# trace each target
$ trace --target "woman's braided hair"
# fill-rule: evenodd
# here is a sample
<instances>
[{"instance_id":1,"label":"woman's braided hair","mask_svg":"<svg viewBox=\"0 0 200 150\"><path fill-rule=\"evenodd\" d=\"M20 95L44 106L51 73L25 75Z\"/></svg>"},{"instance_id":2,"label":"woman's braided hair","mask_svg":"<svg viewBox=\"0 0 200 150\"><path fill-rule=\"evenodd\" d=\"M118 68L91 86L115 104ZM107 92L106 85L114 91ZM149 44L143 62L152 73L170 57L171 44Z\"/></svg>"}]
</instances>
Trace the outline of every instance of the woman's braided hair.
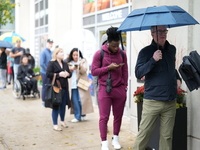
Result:
<instances>
[{"instance_id":1,"label":"woman's braided hair","mask_svg":"<svg viewBox=\"0 0 200 150\"><path fill-rule=\"evenodd\" d=\"M106 32L108 36L108 40L107 38L108 42L115 41L116 41L116 42L120 40L120 33L118 32L117 31L118 28L116 27L114 27L110 26L112 27L108 28Z\"/></svg>"}]
</instances>

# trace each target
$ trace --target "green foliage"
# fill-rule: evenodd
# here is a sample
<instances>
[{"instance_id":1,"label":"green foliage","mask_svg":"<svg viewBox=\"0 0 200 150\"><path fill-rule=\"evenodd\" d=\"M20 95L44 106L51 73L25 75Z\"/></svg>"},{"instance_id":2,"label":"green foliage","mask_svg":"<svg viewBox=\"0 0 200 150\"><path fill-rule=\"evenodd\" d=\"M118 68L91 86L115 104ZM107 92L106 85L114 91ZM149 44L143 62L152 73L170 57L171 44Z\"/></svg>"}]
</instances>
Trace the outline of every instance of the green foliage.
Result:
<instances>
[{"instance_id":1,"label":"green foliage","mask_svg":"<svg viewBox=\"0 0 200 150\"><path fill-rule=\"evenodd\" d=\"M14 21L13 11L16 5L15 3L12 3L8 0L0 0L0 25L6 25L8 23L13 23Z\"/></svg>"},{"instance_id":2,"label":"green foliage","mask_svg":"<svg viewBox=\"0 0 200 150\"><path fill-rule=\"evenodd\" d=\"M40 72L40 67L39 66L35 66L37 67L33 68L34 73Z\"/></svg>"}]
</instances>

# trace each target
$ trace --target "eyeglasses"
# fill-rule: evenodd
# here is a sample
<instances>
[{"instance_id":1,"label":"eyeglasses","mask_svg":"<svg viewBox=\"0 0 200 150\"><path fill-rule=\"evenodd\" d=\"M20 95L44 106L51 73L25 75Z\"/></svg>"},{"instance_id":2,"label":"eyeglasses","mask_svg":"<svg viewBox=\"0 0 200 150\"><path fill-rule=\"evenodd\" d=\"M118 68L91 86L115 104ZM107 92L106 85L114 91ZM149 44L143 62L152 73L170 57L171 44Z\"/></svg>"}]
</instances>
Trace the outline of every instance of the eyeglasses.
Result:
<instances>
[{"instance_id":1,"label":"eyeglasses","mask_svg":"<svg viewBox=\"0 0 200 150\"><path fill-rule=\"evenodd\" d=\"M168 30L159 30L151 32L153 33L157 32L157 34L167 34L168 32Z\"/></svg>"}]
</instances>

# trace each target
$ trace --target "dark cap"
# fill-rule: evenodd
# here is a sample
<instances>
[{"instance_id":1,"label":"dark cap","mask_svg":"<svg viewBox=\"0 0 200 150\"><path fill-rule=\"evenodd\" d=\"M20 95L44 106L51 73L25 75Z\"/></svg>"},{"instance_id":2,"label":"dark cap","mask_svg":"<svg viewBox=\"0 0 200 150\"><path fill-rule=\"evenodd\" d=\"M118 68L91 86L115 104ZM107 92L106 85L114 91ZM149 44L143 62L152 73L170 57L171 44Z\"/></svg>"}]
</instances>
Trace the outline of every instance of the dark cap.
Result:
<instances>
[{"instance_id":1,"label":"dark cap","mask_svg":"<svg viewBox=\"0 0 200 150\"><path fill-rule=\"evenodd\" d=\"M26 49L25 50L25 54L30 54L30 49L28 48Z\"/></svg>"},{"instance_id":2,"label":"dark cap","mask_svg":"<svg viewBox=\"0 0 200 150\"><path fill-rule=\"evenodd\" d=\"M49 43L53 43L53 40L52 39L48 39L47 42Z\"/></svg>"}]
</instances>

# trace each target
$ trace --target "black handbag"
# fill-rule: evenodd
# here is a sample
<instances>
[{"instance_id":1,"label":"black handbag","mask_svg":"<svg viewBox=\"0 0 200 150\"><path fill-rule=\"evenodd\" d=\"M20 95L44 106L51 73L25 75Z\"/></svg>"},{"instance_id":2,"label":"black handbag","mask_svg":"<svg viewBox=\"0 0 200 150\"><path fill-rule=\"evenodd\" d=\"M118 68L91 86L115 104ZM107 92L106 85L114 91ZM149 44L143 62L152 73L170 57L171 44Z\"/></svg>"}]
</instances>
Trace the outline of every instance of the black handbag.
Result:
<instances>
[{"instance_id":1,"label":"black handbag","mask_svg":"<svg viewBox=\"0 0 200 150\"><path fill-rule=\"evenodd\" d=\"M45 100L50 102L51 103L53 104L51 105L60 105L62 102L62 90L61 85L59 81L60 80L56 80L58 87L56 86L54 86L56 75L55 73L51 84L47 84L45 85L46 87L46 91Z\"/></svg>"}]
</instances>

